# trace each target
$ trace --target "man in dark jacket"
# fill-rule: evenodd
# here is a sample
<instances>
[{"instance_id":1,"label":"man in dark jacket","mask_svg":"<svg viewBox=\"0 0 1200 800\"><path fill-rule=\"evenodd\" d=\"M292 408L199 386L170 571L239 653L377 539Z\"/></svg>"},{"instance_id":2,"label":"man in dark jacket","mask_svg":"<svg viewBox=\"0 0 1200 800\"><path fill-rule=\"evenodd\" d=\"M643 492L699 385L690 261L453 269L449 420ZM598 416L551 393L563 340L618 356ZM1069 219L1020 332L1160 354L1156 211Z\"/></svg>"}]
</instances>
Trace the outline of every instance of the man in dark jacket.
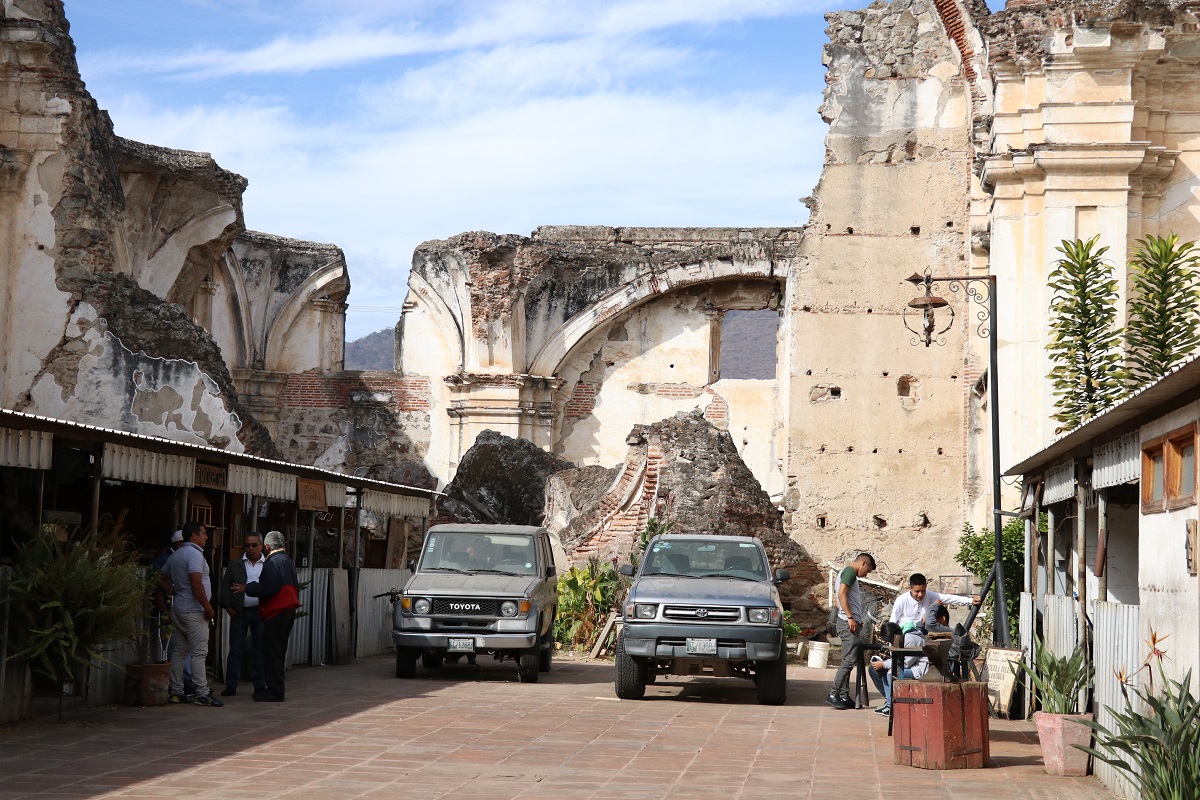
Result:
<instances>
[{"instance_id":1,"label":"man in dark jacket","mask_svg":"<svg viewBox=\"0 0 1200 800\"><path fill-rule=\"evenodd\" d=\"M249 597L242 591L234 591L233 586L258 581L265 563L263 555L263 539L260 533L252 531L245 534L244 541L245 553L242 558L231 561L223 574L219 594L219 603L225 608L230 620L230 643L225 675L225 688L222 692L223 697L236 696L243 660L243 653L246 634L250 632L253 658L253 679L256 692L266 692L263 643L263 621L260 615L259 601L258 597Z\"/></svg>"},{"instance_id":2,"label":"man in dark jacket","mask_svg":"<svg viewBox=\"0 0 1200 800\"><path fill-rule=\"evenodd\" d=\"M256 691L253 696L255 701L281 702L285 700L285 664L288 642L299 603L297 574L293 563L285 551L286 541L282 533L272 530L265 536L264 545L267 555L259 581L240 586L235 584L232 588L236 591L244 589L246 596L260 598L260 615L263 621L263 643L267 690L263 692Z\"/></svg>"}]
</instances>

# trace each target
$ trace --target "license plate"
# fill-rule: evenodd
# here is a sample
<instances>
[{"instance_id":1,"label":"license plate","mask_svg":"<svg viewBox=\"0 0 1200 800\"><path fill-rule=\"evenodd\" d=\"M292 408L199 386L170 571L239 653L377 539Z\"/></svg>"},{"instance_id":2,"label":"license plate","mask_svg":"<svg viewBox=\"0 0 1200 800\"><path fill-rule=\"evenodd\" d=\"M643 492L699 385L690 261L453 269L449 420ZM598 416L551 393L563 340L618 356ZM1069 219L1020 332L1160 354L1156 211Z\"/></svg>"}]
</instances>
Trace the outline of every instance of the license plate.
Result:
<instances>
[{"instance_id":1,"label":"license plate","mask_svg":"<svg viewBox=\"0 0 1200 800\"><path fill-rule=\"evenodd\" d=\"M475 646L475 642L474 638L449 638L447 646L448 652L474 652Z\"/></svg>"},{"instance_id":2,"label":"license plate","mask_svg":"<svg viewBox=\"0 0 1200 800\"><path fill-rule=\"evenodd\" d=\"M717 640L714 638L686 638L686 653L696 655L716 655L717 651Z\"/></svg>"}]
</instances>

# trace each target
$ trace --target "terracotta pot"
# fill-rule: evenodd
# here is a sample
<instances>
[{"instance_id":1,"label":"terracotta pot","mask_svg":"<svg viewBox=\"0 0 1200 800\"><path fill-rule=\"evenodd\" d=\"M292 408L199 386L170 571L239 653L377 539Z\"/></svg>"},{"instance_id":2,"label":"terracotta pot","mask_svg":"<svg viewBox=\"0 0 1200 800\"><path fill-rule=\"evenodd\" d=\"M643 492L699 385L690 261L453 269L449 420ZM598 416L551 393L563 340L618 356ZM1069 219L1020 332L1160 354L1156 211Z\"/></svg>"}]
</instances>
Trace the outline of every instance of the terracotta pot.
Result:
<instances>
[{"instance_id":1,"label":"terracotta pot","mask_svg":"<svg viewBox=\"0 0 1200 800\"><path fill-rule=\"evenodd\" d=\"M1092 720L1092 714L1064 715L1038 711L1034 717L1047 774L1065 776L1084 776L1088 774L1089 755L1073 745L1090 746L1092 735L1091 729L1080 723L1080 720Z\"/></svg>"},{"instance_id":2,"label":"terracotta pot","mask_svg":"<svg viewBox=\"0 0 1200 800\"><path fill-rule=\"evenodd\" d=\"M124 704L134 706L162 706L167 704L169 692L169 679L170 663L157 663L129 664L126 667L126 677L124 695Z\"/></svg>"}]
</instances>

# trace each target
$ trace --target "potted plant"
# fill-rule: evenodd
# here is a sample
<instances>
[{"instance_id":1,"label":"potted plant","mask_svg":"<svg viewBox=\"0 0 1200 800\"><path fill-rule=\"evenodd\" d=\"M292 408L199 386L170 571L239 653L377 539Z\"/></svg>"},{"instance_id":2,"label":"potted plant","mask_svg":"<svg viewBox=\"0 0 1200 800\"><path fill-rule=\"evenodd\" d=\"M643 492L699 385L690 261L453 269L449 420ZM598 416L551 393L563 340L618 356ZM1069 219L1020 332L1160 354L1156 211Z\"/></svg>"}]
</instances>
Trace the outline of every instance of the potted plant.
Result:
<instances>
[{"instance_id":1,"label":"potted plant","mask_svg":"<svg viewBox=\"0 0 1200 800\"><path fill-rule=\"evenodd\" d=\"M1096 722L1087 723L1095 733L1096 745L1089 753L1123 771L1135 787L1138 797L1150 800L1200 797L1200 700L1192 693L1190 669L1180 681L1169 678L1164 672L1162 663L1166 652L1158 646L1164 638L1153 632L1149 641L1151 652L1145 662L1134 674L1118 673L1124 701L1124 709L1109 708L1114 721L1112 729ZM1148 687L1128 690L1135 674L1144 670L1148 673ZM1156 689L1154 681L1155 666L1159 675L1160 688Z\"/></svg>"},{"instance_id":2,"label":"potted plant","mask_svg":"<svg viewBox=\"0 0 1200 800\"><path fill-rule=\"evenodd\" d=\"M120 536L89 530L61 542L54 537L39 533L17 549L10 587L10 659L27 664L37 684L51 687L58 693L74 693L74 687L82 684L92 661L101 657L102 646L110 642L128 640L135 635L144 597L136 554Z\"/></svg>"},{"instance_id":3,"label":"potted plant","mask_svg":"<svg viewBox=\"0 0 1200 800\"><path fill-rule=\"evenodd\" d=\"M166 659L166 647L171 628L165 611L152 602L147 601L144 606L145 611L140 620L135 639L139 661L125 665L124 705L132 706L160 706L168 703L170 663ZM159 581L158 570L149 570L144 589L143 597L153 597Z\"/></svg>"},{"instance_id":4,"label":"potted plant","mask_svg":"<svg viewBox=\"0 0 1200 800\"><path fill-rule=\"evenodd\" d=\"M1094 670L1085 647L1080 644L1070 656L1055 657L1036 636L1034 642L1034 663L1032 667L1022 661L1011 662L1015 667L1024 671L1034 683L1036 699L1042 708L1034 716L1046 770L1050 775L1083 776L1088 772L1088 753L1085 749L1091 742L1091 713L1080 713L1080 699L1091 686Z\"/></svg>"}]
</instances>

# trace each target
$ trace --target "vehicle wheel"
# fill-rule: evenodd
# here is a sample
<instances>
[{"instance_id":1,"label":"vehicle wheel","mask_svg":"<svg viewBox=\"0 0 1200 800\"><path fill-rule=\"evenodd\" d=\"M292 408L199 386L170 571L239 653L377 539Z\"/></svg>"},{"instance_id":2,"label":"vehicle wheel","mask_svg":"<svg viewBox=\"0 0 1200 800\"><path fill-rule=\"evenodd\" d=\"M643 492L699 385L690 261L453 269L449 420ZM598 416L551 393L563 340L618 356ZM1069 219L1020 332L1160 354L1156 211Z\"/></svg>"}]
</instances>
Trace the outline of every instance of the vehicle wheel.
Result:
<instances>
[{"instance_id":1,"label":"vehicle wheel","mask_svg":"<svg viewBox=\"0 0 1200 800\"><path fill-rule=\"evenodd\" d=\"M415 648L405 647L397 647L396 656L396 669L395 673L397 678L411 678L415 677L416 669L416 660L417 654Z\"/></svg>"},{"instance_id":2,"label":"vehicle wheel","mask_svg":"<svg viewBox=\"0 0 1200 800\"><path fill-rule=\"evenodd\" d=\"M618 637L615 656L616 667L615 676L615 691L618 698L625 699L642 699L645 693L646 675L647 671L645 663L641 660L625 653L624 646L624 633Z\"/></svg>"},{"instance_id":3,"label":"vehicle wheel","mask_svg":"<svg viewBox=\"0 0 1200 800\"><path fill-rule=\"evenodd\" d=\"M462 653L456 653L452 654L448 654L445 658L446 663L456 664L460 661L462 657Z\"/></svg>"},{"instance_id":4,"label":"vehicle wheel","mask_svg":"<svg viewBox=\"0 0 1200 800\"><path fill-rule=\"evenodd\" d=\"M441 668L443 661L443 655L439 653L432 653L426 652L421 655L422 666L426 669L433 670Z\"/></svg>"},{"instance_id":5,"label":"vehicle wheel","mask_svg":"<svg viewBox=\"0 0 1200 800\"><path fill-rule=\"evenodd\" d=\"M759 661L756 665L755 676L757 699L760 704L771 705L782 705L786 699L786 672L787 660L785 651L776 661Z\"/></svg>"},{"instance_id":6,"label":"vehicle wheel","mask_svg":"<svg viewBox=\"0 0 1200 800\"><path fill-rule=\"evenodd\" d=\"M554 648L554 643L552 638L547 636L546 646L539 650L538 659L538 667L540 672L551 672Z\"/></svg>"},{"instance_id":7,"label":"vehicle wheel","mask_svg":"<svg viewBox=\"0 0 1200 800\"><path fill-rule=\"evenodd\" d=\"M644 684L649 685L654 684L656 681L657 673L653 666L654 665L647 665L644 669Z\"/></svg>"},{"instance_id":8,"label":"vehicle wheel","mask_svg":"<svg viewBox=\"0 0 1200 800\"><path fill-rule=\"evenodd\" d=\"M520 682L525 683L537 683L539 675L539 652L535 650L521 653L518 658L518 677Z\"/></svg>"}]
</instances>

